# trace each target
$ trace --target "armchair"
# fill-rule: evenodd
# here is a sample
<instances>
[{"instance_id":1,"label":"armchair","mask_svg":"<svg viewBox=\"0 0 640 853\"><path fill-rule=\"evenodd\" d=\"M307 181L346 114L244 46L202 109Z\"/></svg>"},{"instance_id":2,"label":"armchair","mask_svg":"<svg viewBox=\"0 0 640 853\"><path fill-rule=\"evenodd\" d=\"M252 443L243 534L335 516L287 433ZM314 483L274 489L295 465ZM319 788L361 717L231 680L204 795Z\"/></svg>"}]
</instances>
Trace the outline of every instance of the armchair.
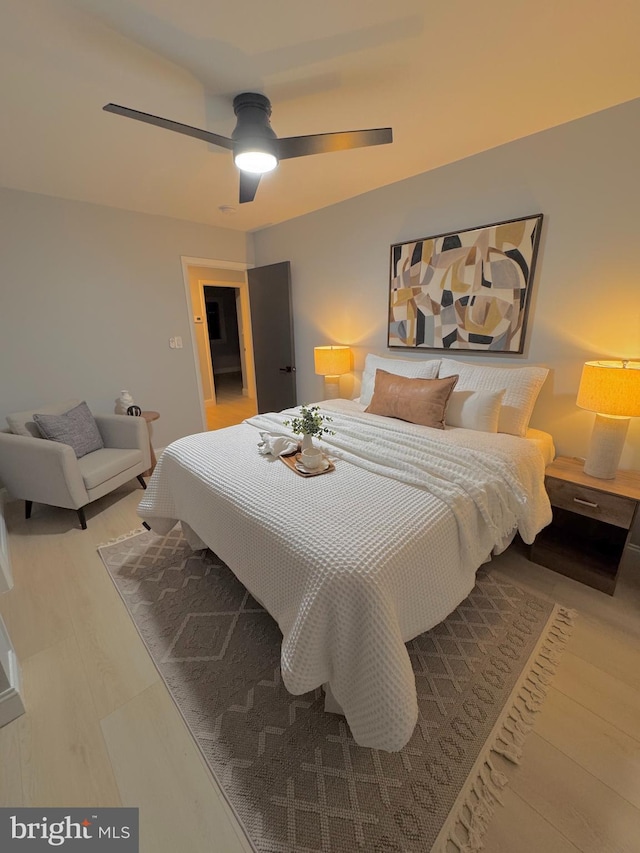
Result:
<instances>
[{"instance_id":1,"label":"armchair","mask_svg":"<svg viewBox=\"0 0 640 853\"><path fill-rule=\"evenodd\" d=\"M76 509L82 529L87 527L84 509L86 505L135 477L146 488L142 473L150 467L150 450L147 424L143 418L123 415L97 415L95 419L105 447L77 458L71 446L38 437L32 418L33 412L10 416L8 420L14 432L0 432L0 480L13 498L25 500L25 516L29 519L33 502ZM35 411L61 414L77 402L71 401L61 406L40 408Z\"/></svg>"}]
</instances>

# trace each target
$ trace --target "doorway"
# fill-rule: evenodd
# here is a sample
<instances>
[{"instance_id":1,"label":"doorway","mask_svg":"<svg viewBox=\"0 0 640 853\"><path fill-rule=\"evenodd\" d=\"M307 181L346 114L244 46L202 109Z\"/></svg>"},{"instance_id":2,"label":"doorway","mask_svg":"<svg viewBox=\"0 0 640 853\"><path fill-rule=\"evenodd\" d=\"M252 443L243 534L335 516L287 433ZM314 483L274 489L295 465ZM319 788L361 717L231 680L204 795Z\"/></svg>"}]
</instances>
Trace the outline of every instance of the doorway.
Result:
<instances>
[{"instance_id":1,"label":"doorway","mask_svg":"<svg viewBox=\"0 0 640 853\"><path fill-rule=\"evenodd\" d=\"M236 424L258 412L276 411L296 405L295 363L294 358L290 263L286 261L257 268L241 263L182 257L182 263L188 309L192 319L192 344L201 402L204 429L215 429ZM235 313L240 349L240 373L242 377L242 397L237 396L237 380L232 400L225 399L225 370L215 371L212 361L212 344L223 342L234 322L224 316L224 305L215 302L229 289L236 290ZM219 288L218 293L211 293L208 319L205 287ZM213 341L210 342L209 321L213 327ZM231 372L238 374L236 361Z\"/></svg>"},{"instance_id":2,"label":"doorway","mask_svg":"<svg viewBox=\"0 0 640 853\"><path fill-rule=\"evenodd\" d=\"M247 396L247 387L243 367L240 344L238 300L240 295L238 289L231 287L203 284L209 347L213 375L216 402L220 403L223 396L229 400Z\"/></svg>"},{"instance_id":3,"label":"doorway","mask_svg":"<svg viewBox=\"0 0 640 853\"><path fill-rule=\"evenodd\" d=\"M243 269L206 266L201 263L185 263L185 276L191 305L193 340L202 398L204 429L217 429L236 424L256 413L255 378L246 275Z\"/></svg>"},{"instance_id":4,"label":"doorway","mask_svg":"<svg viewBox=\"0 0 640 853\"><path fill-rule=\"evenodd\" d=\"M239 287L210 283L202 279L201 284L203 292L206 326L213 385L213 400L206 406L207 429L216 429L235 424L257 413L255 397L250 396L244 345L244 334L242 318L241 291Z\"/></svg>"}]
</instances>

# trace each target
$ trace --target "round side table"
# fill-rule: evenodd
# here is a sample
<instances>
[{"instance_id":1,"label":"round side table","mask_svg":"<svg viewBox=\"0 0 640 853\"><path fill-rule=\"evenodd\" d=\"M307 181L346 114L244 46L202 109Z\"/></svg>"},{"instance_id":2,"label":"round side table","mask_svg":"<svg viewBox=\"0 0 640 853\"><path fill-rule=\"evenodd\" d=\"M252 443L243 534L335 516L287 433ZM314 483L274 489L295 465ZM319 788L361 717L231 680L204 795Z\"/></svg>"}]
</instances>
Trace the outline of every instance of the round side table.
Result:
<instances>
[{"instance_id":1,"label":"round side table","mask_svg":"<svg viewBox=\"0 0 640 853\"><path fill-rule=\"evenodd\" d=\"M147 471L143 472L142 476L149 477L153 474L157 462L153 446L150 437L149 441L151 465ZM157 411L142 411L141 415L147 423L148 429L151 422L159 419L160 415Z\"/></svg>"}]
</instances>

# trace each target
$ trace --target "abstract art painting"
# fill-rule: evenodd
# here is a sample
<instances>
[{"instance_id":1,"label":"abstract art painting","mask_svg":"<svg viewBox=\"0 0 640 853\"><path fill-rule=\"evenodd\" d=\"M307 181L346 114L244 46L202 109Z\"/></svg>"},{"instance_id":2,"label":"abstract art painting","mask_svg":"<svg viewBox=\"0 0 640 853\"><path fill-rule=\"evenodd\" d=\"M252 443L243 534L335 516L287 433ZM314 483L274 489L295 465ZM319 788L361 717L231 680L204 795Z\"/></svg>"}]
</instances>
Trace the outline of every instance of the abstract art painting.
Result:
<instances>
[{"instance_id":1,"label":"abstract art painting","mask_svg":"<svg viewBox=\"0 0 640 853\"><path fill-rule=\"evenodd\" d=\"M543 217L538 215L391 245L390 296L388 347L523 353L525 328Z\"/></svg>"}]
</instances>

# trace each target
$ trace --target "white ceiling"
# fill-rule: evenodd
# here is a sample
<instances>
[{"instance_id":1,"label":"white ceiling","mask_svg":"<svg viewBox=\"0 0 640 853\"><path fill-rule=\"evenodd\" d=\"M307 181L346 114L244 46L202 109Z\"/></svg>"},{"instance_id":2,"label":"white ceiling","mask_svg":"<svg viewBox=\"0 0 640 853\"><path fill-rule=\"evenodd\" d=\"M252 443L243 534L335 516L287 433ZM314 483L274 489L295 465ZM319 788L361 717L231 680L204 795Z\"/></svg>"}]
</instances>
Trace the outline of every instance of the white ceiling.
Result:
<instances>
[{"instance_id":1,"label":"white ceiling","mask_svg":"<svg viewBox=\"0 0 640 853\"><path fill-rule=\"evenodd\" d=\"M276 223L547 128L640 96L639 0L483 0L321 0L85 0L0 0L0 185L248 231ZM110 101L229 136L234 126L232 96L243 91L265 92L273 103L272 127L280 137L392 125L394 144L283 161L276 171L264 177L254 203L237 206L237 172L230 153L183 136L101 111ZM218 211L225 204L238 208L232 216Z\"/></svg>"}]
</instances>

